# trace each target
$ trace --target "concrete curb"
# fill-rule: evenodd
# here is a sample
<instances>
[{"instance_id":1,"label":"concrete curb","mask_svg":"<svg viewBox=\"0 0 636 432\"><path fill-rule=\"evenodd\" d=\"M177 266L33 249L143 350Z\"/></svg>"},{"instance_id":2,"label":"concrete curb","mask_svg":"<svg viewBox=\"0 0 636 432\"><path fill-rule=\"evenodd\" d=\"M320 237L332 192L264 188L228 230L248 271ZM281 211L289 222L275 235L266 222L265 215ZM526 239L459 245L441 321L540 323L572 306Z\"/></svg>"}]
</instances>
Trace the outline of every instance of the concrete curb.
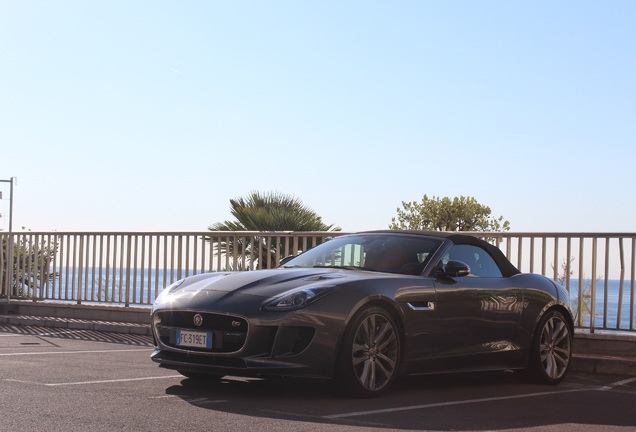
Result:
<instances>
[{"instance_id":1,"label":"concrete curb","mask_svg":"<svg viewBox=\"0 0 636 432\"><path fill-rule=\"evenodd\" d=\"M11 303L0 303L0 315L8 315L37 316L96 321L123 322L129 323L146 324L150 322L151 306L136 306L126 307L122 305L115 304L111 305L97 304L80 304L57 302L12 301Z\"/></svg>"},{"instance_id":2,"label":"concrete curb","mask_svg":"<svg viewBox=\"0 0 636 432\"><path fill-rule=\"evenodd\" d=\"M151 336L150 324L129 323L125 322L88 320L80 319L69 319L57 317L52 317L16 315L0 315L0 325L29 326L72 329L77 330L86 330L100 332L107 332Z\"/></svg>"},{"instance_id":3,"label":"concrete curb","mask_svg":"<svg viewBox=\"0 0 636 432\"><path fill-rule=\"evenodd\" d=\"M40 303L25 301L16 301L8 304L0 305L0 319L0 324L26 326L34 326L119 333L151 336L150 323L151 307L125 307L114 305L95 305L59 303Z\"/></svg>"}]
</instances>

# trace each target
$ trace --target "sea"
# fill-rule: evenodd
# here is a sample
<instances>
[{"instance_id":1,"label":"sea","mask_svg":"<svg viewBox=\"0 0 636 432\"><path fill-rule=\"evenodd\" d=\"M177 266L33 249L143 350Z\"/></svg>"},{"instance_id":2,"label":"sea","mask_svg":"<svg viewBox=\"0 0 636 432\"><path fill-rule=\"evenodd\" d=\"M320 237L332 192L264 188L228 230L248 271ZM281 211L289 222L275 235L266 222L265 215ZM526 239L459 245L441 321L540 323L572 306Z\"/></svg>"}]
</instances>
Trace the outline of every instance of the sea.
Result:
<instances>
[{"instance_id":1,"label":"sea","mask_svg":"<svg viewBox=\"0 0 636 432\"><path fill-rule=\"evenodd\" d=\"M631 280L624 280L621 290L621 281L610 279L606 281L603 279L596 282L595 293L594 327L599 329L618 330L636 330L636 297L631 293L634 287ZM590 327L590 312L592 305L591 280L583 280L581 285L577 279L570 279L570 302L572 310L576 315L580 301L582 312L580 326L585 327ZM605 301L607 289L607 308ZM579 292L584 293L580 297Z\"/></svg>"}]
</instances>

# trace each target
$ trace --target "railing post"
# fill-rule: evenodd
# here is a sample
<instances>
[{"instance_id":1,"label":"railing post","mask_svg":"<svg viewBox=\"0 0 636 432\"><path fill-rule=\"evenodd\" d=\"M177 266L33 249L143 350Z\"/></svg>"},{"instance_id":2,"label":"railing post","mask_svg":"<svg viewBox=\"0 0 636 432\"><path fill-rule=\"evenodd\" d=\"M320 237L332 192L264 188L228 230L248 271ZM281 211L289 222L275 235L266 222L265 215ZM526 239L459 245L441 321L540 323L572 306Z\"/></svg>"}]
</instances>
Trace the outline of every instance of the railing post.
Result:
<instances>
[{"instance_id":1,"label":"railing post","mask_svg":"<svg viewBox=\"0 0 636 432\"><path fill-rule=\"evenodd\" d=\"M82 281L83 259L83 255L84 237L80 234L79 241L79 262L77 270L77 304L81 304L83 296L82 295ZM78 252L74 251L74 256ZM74 273L75 275L75 268Z\"/></svg>"},{"instance_id":2,"label":"railing post","mask_svg":"<svg viewBox=\"0 0 636 432\"><path fill-rule=\"evenodd\" d=\"M616 329L620 329L620 324L622 313L623 292L624 286L625 269L624 256L623 238L619 238L619 249L620 271L620 275L619 290L618 301L617 314Z\"/></svg>"},{"instance_id":3,"label":"railing post","mask_svg":"<svg viewBox=\"0 0 636 432\"><path fill-rule=\"evenodd\" d=\"M584 240L581 236L579 239L579 265L578 280L579 286L578 288L577 315L580 327L582 324L583 316L583 303L585 299L584 274L584 266L583 262L584 258ZM591 313L590 315L590 321L592 320Z\"/></svg>"},{"instance_id":4,"label":"railing post","mask_svg":"<svg viewBox=\"0 0 636 432\"><path fill-rule=\"evenodd\" d=\"M608 300L609 286L608 277L609 269L610 241L611 239L609 237L605 239L605 258L604 262L605 268L604 266L605 271L604 278L604 288L603 317L603 328L607 328Z\"/></svg>"},{"instance_id":5,"label":"railing post","mask_svg":"<svg viewBox=\"0 0 636 432\"><path fill-rule=\"evenodd\" d=\"M594 333L595 329L596 301L596 284L597 262L597 236L592 237L592 271L591 290L590 325L590 332Z\"/></svg>"},{"instance_id":6,"label":"railing post","mask_svg":"<svg viewBox=\"0 0 636 432\"><path fill-rule=\"evenodd\" d=\"M556 280L558 277L558 271L559 265L558 261L559 251L559 237L555 235L554 240L554 245L553 266L553 280Z\"/></svg>"},{"instance_id":7,"label":"railing post","mask_svg":"<svg viewBox=\"0 0 636 432\"><path fill-rule=\"evenodd\" d=\"M630 304L631 306L629 310L629 330L636 330L634 324L634 309L636 306L635 300L636 300L635 286L636 276L636 236L632 238L631 258L632 256L631 267L631 272L630 295Z\"/></svg>"},{"instance_id":8,"label":"railing post","mask_svg":"<svg viewBox=\"0 0 636 432\"><path fill-rule=\"evenodd\" d=\"M124 286L125 306L128 307L130 306L130 285L131 273L132 243L132 239L130 235L128 235L126 241L126 272L125 279L126 277L126 282ZM123 238L122 241L123 244Z\"/></svg>"},{"instance_id":9,"label":"railing post","mask_svg":"<svg viewBox=\"0 0 636 432\"><path fill-rule=\"evenodd\" d=\"M571 290L570 284L571 268L571 262L570 258L571 254L571 237L567 237L566 242L566 270L565 268L566 276L565 274L566 280L566 289L570 294Z\"/></svg>"},{"instance_id":10,"label":"railing post","mask_svg":"<svg viewBox=\"0 0 636 432\"><path fill-rule=\"evenodd\" d=\"M6 290L6 303L9 303L11 298L11 292L13 288L14 269L13 260L13 246L14 242L13 227L13 206L14 184L15 177L12 177L8 180L0 180L0 182L10 183L9 212L9 223L7 245L7 262L5 286Z\"/></svg>"}]
</instances>

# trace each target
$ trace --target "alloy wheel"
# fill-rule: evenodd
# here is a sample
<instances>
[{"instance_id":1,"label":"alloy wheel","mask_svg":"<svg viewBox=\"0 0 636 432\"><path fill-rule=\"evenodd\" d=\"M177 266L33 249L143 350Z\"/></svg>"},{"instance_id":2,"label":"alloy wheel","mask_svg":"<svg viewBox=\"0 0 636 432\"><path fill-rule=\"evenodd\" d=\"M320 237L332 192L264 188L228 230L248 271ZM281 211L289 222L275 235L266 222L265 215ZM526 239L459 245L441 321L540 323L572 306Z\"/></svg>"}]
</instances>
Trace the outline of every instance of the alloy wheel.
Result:
<instances>
[{"instance_id":1,"label":"alloy wheel","mask_svg":"<svg viewBox=\"0 0 636 432\"><path fill-rule=\"evenodd\" d=\"M396 372L399 353L399 342L395 327L388 318L380 314L370 314L360 324L353 339L352 362L356 378L365 390L373 392L380 390L391 381Z\"/></svg>"},{"instance_id":2,"label":"alloy wheel","mask_svg":"<svg viewBox=\"0 0 636 432\"><path fill-rule=\"evenodd\" d=\"M540 341L539 352L541 364L546 375L551 379L559 379L566 373L571 357L571 337L569 328L566 322L559 316L555 315L546 320L542 330Z\"/></svg>"}]
</instances>

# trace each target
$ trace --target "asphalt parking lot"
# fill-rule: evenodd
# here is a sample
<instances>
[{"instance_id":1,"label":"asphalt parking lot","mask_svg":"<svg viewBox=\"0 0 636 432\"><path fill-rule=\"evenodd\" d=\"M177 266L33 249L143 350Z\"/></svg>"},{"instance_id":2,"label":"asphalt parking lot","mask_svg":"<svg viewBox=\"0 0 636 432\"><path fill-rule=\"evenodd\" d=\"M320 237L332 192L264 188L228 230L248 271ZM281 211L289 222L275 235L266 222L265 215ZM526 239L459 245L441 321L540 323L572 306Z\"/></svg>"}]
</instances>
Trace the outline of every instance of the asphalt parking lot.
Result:
<instances>
[{"instance_id":1,"label":"asphalt parking lot","mask_svg":"<svg viewBox=\"0 0 636 432\"><path fill-rule=\"evenodd\" d=\"M416 377L401 380L388 396L376 399L351 399L339 395L329 383L300 380L270 380L227 378L216 384L194 382L171 371L159 369L149 358L152 349L148 336L37 327L0 325L0 401L2 408L1 430L10 431L188 431L211 430L272 431L300 431L425 430L461 431L512 430L565 431L636 430L636 377L571 373L561 385L553 387L520 383L511 372Z\"/></svg>"}]
</instances>

